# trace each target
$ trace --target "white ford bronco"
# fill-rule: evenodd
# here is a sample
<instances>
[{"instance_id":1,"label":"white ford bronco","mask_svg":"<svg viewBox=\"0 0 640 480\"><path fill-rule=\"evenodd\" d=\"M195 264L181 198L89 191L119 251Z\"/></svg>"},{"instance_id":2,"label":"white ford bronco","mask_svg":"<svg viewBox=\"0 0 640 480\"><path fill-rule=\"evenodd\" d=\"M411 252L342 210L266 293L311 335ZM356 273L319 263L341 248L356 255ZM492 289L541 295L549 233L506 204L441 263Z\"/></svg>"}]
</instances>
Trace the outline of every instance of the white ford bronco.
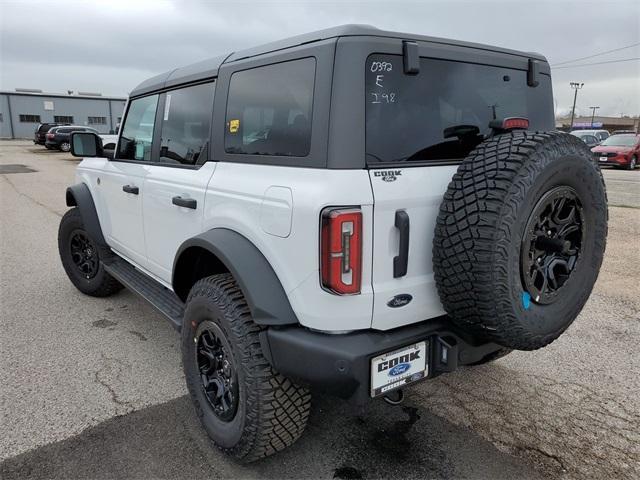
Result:
<instances>
[{"instance_id":1,"label":"white ford bronco","mask_svg":"<svg viewBox=\"0 0 640 480\"><path fill-rule=\"evenodd\" d=\"M549 64L541 55L450 40L382 31L372 27L351 25L325 30L207 60L153 77L132 90L114 150L105 149L97 135L73 133L72 154L84 158L77 168L77 183L66 191L67 211L59 227L59 252L70 281L84 294L107 297L126 287L150 302L181 332L185 378L199 418L218 448L246 462L270 455L293 443L303 432L310 409L310 388L347 398L361 406L375 396L397 403L405 386L466 366L489 362L515 349L533 350L551 343L573 322L589 297L602 261L607 233L607 199L601 174L587 147L576 137L555 131Z\"/></svg>"}]
</instances>

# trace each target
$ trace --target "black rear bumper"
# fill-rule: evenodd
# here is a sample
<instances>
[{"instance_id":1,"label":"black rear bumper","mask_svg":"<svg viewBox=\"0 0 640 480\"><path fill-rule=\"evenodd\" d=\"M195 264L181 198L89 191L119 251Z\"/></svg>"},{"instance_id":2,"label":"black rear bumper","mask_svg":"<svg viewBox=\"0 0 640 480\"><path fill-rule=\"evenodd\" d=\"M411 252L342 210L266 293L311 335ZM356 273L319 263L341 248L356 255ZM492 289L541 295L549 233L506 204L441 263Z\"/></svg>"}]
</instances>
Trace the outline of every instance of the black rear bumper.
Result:
<instances>
[{"instance_id":1,"label":"black rear bumper","mask_svg":"<svg viewBox=\"0 0 640 480\"><path fill-rule=\"evenodd\" d=\"M262 332L261 337L263 349L274 368L294 381L343 398L349 398L361 405L370 397L370 362L373 357L424 340L429 342L429 378L455 370L458 366L475 363L502 347L496 344L476 339L454 327L448 317L444 316L389 331L364 330L346 334L329 334L312 331L299 326L272 327Z\"/></svg>"}]
</instances>

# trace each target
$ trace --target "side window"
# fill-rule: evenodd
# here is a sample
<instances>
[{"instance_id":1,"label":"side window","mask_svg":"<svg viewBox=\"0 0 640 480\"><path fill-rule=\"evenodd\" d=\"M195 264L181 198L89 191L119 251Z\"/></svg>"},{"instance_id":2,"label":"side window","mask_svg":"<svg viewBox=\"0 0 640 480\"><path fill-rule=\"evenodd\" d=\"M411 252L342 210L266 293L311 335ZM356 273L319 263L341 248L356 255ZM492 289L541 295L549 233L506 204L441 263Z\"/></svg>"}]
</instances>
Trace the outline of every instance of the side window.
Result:
<instances>
[{"instance_id":1,"label":"side window","mask_svg":"<svg viewBox=\"0 0 640 480\"><path fill-rule=\"evenodd\" d=\"M316 63L314 58L307 58L236 72L231 76L225 126L225 152L236 154L270 155L303 157L309 154L311 139L311 126L313 93Z\"/></svg>"},{"instance_id":2,"label":"side window","mask_svg":"<svg viewBox=\"0 0 640 480\"><path fill-rule=\"evenodd\" d=\"M191 165L202 164L207 160L208 146L214 94L214 83L208 83L171 91L166 93L166 97L162 120L159 162L164 163Z\"/></svg>"},{"instance_id":3,"label":"side window","mask_svg":"<svg viewBox=\"0 0 640 480\"><path fill-rule=\"evenodd\" d=\"M158 94L136 99L131 101L126 115L119 146L117 158L124 159L142 161L150 161L156 111L158 102Z\"/></svg>"}]
</instances>

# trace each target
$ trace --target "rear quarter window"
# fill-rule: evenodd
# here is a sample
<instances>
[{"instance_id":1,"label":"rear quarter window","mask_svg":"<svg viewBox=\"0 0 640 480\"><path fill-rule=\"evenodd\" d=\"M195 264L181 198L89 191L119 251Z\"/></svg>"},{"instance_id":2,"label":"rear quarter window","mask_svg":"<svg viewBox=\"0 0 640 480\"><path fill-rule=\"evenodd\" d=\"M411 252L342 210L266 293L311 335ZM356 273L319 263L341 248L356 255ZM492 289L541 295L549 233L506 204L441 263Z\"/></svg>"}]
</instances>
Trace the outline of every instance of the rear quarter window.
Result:
<instances>
[{"instance_id":1,"label":"rear quarter window","mask_svg":"<svg viewBox=\"0 0 640 480\"><path fill-rule=\"evenodd\" d=\"M548 130L554 128L550 77L540 74L540 84L535 88L527 86L526 71L499 67L428 58L420 58L420 72L416 75L403 74L403 56L374 54L367 59L365 76L366 88L366 151L368 164L420 161L447 162L462 160L490 131L489 126L490 120L511 117L525 117L529 119L531 130Z\"/></svg>"},{"instance_id":2,"label":"rear quarter window","mask_svg":"<svg viewBox=\"0 0 640 480\"><path fill-rule=\"evenodd\" d=\"M309 155L311 140L311 125L315 69L315 58L305 58L236 72L231 76L229 90L225 127L225 152L233 154L303 157Z\"/></svg>"}]
</instances>

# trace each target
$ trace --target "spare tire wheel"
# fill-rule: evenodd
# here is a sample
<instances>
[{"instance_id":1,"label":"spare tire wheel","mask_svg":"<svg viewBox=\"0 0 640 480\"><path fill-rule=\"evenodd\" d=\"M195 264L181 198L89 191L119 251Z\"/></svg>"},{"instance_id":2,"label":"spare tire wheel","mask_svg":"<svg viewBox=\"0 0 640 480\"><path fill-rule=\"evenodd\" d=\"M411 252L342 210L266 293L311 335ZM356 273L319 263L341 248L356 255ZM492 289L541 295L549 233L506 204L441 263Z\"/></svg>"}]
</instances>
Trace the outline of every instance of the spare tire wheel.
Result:
<instances>
[{"instance_id":1,"label":"spare tire wheel","mask_svg":"<svg viewBox=\"0 0 640 480\"><path fill-rule=\"evenodd\" d=\"M445 309L455 324L505 348L531 350L543 347L558 338L575 319L587 301L597 277L605 250L608 217L606 193L601 173L589 150L579 138L559 132L539 133L518 131L496 136L484 141L462 162L447 189L438 215L433 246L434 273L439 295Z\"/></svg>"}]
</instances>

